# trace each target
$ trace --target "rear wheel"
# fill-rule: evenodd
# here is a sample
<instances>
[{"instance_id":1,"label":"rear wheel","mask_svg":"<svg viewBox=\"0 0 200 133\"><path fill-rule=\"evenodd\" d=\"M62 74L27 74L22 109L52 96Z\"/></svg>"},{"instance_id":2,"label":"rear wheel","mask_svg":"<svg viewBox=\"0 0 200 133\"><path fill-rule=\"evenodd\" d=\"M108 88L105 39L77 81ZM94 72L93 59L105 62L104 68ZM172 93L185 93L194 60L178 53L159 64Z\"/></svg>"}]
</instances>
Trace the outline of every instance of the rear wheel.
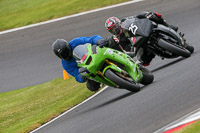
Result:
<instances>
[{"instance_id":1,"label":"rear wheel","mask_svg":"<svg viewBox=\"0 0 200 133\"><path fill-rule=\"evenodd\" d=\"M140 86L133 82L129 81L122 77L119 76L121 75L118 75L110 69L107 69L105 73L105 76L113 82L118 85L122 88L126 89L132 92L138 92L140 90Z\"/></svg>"},{"instance_id":2,"label":"rear wheel","mask_svg":"<svg viewBox=\"0 0 200 133\"><path fill-rule=\"evenodd\" d=\"M187 50L188 49L182 48L179 46L172 45L172 44L162 39L161 38L158 42L158 45L163 48L177 55L185 57L185 58L190 57L191 53Z\"/></svg>"}]
</instances>

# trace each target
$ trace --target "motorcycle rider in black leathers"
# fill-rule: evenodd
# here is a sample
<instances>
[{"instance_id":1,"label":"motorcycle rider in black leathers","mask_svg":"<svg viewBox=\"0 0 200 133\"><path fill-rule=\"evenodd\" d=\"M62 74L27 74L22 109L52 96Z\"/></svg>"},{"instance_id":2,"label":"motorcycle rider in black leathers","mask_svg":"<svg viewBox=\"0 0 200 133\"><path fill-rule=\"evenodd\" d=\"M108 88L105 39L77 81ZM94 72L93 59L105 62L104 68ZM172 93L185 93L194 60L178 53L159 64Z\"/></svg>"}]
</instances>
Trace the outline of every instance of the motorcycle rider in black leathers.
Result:
<instances>
[{"instance_id":1,"label":"motorcycle rider in black leathers","mask_svg":"<svg viewBox=\"0 0 200 133\"><path fill-rule=\"evenodd\" d=\"M132 16L125 18L124 17L121 21L116 17L111 17L106 20L105 25L106 29L113 35L104 40L103 39L101 43L98 43L103 45L101 46L105 46L108 47L122 51L125 50L125 51L129 51L133 50L131 48L130 38L129 40L125 35L121 26L125 20L134 18L135 17L141 19L146 18L159 24L162 24L171 28L175 30L176 32L178 29L178 27L171 25L167 24L166 22L159 13L148 12L144 12L136 16ZM153 53L149 52L143 47L144 48L141 48L137 49L137 58L141 63L144 66L148 66L152 60L155 56ZM136 52L136 47L135 50Z\"/></svg>"}]
</instances>

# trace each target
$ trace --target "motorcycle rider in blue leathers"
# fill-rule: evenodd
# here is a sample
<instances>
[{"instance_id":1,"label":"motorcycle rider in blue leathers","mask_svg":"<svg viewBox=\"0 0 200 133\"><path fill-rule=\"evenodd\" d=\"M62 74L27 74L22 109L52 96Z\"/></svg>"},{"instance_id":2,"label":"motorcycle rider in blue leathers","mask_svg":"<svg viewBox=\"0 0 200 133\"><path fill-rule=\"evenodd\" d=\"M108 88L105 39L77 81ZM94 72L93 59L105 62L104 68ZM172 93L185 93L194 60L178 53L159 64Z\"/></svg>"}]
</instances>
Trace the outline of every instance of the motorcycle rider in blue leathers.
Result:
<instances>
[{"instance_id":1,"label":"motorcycle rider in blue leathers","mask_svg":"<svg viewBox=\"0 0 200 133\"><path fill-rule=\"evenodd\" d=\"M93 45L98 45L101 43L102 37L98 35L93 35L95 36L87 37L79 37L75 38L68 43L66 40L62 39L58 39L52 44L52 48L54 52L61 60L63 68L67 71L67 73L71 75L75 78L77 82L82 83L87 81L87 88L92 91L97 91L100 87L100 83L98 83L92 80L88 79L87 79L79 73L79 68L77 65L76 59L74 58L73 57L73 50L74 50L76 46L81 45L85 45L83 44L89 43Z\"/></svg>"}]
</instances>

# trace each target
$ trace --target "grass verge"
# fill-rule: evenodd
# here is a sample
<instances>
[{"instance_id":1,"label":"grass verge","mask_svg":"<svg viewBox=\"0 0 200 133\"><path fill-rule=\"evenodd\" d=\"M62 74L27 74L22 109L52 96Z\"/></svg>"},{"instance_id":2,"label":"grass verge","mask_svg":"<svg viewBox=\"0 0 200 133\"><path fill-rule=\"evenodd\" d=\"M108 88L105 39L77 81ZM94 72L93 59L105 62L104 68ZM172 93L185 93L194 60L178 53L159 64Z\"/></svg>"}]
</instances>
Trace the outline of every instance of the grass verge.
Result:
<instances>
[{"instance_id":1,"label":"grass verge","mask_svg":"<svg viewBox=\"0 0 200 133\"><path fill-rule=\"evenodd\" d=\"M0 31L1 31L14 28L32 24L44 21L61 17L77 13L102 7L127 1L131 1L129 0L78 0L0 0L0 27Z\"/></svg>"},{"instance_id":2,"label":"grass verge","mask_svg":"<svg viewBox=\"0 0 200 133\"><path fill-rule=\"evenodd\" d=\"M9 92L4 93L0 93L0 133L24 133L34 129L39 126L45 123L56 116L68 109L81 102L93 94L93 93L86 89L85 84L80 84L75 82L74 78L70 78L69 80L65 81L61 79L57 79L40 85L28 87ZM105 1L99 0L0 0L0 31L19 27L28 25L61 17L81 12L111 5L131 0L103 0Z\"/></svg>"},{"instance_id":3,"label":"grass verge","mask_svg":"<svg viewBox=\"0 0 200 133\"><path fill-rule=\"evenodd\" d=\"M173 133L200 133L200 122L198 119L198 121L188 126L187 126L184 128L176 132Z\"/></svg>"},{"instance_id":4,"label":"grass verge","mask_svg":"<svg viewBox=\"0 0 200 133\"><path fill-rule=\"evenodd\" d=\"M85 83L78 83L71 77L70 79L66 80L59 78L43 84L24 88L4 93L0 93L0 131L2 133L25 133L32 130L41 125L45 123L68 109L81 102L93 94L94 94L87 89Z\"/></svg>"}]
</instances>

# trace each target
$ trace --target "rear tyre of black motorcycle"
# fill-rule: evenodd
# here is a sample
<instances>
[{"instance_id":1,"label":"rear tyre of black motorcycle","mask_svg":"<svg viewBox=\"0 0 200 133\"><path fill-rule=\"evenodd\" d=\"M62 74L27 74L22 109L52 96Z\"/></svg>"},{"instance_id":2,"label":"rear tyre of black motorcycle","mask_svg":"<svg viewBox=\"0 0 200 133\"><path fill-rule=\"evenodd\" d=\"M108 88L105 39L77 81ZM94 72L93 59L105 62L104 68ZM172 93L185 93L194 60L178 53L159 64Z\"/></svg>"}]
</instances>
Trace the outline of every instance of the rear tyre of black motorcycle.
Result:
<instances>
[{"instance_id":1,"label":"rear tyre of black motorcycle","mask_svg":"<svg viewBox=\"0 0 200 133\"><path fill-rule=\"evenodd\" d=\"M172 52L177 55L187 58L190 57L191 54L187 49L178 47L174 45L173 45L166 41L162 39L159 39L158 44L159 46L167 50Z\"/></svg>"},{"instance_id":2,"label":"rear tyre of black motorcycle","mask_svg":"<svg viewBox=\"0 0 200 133\"><path fill-rule=\"evenodd\" d=\"M131 81L126 80L115 73L110 69L107 69L105 73L105 76L113 82L120 86L121 87L128 90L132 92L136 92L140 91L140 86L135 84L136 83L129 82Z\"/></svg>"},{"instance_id":3,"label":"rear tyre of black motorcycle","mask_svg":"<svg viewBox=\"0 0 200 133\"><path fill-rule=\"evenodd\" d=\"M140 70L142 71L143 75L143 77L140 83L144 85L147 85L152 83L154 79L154 75L147 69L143 67L141 67Z\"/></svg>"}]
</instances>

